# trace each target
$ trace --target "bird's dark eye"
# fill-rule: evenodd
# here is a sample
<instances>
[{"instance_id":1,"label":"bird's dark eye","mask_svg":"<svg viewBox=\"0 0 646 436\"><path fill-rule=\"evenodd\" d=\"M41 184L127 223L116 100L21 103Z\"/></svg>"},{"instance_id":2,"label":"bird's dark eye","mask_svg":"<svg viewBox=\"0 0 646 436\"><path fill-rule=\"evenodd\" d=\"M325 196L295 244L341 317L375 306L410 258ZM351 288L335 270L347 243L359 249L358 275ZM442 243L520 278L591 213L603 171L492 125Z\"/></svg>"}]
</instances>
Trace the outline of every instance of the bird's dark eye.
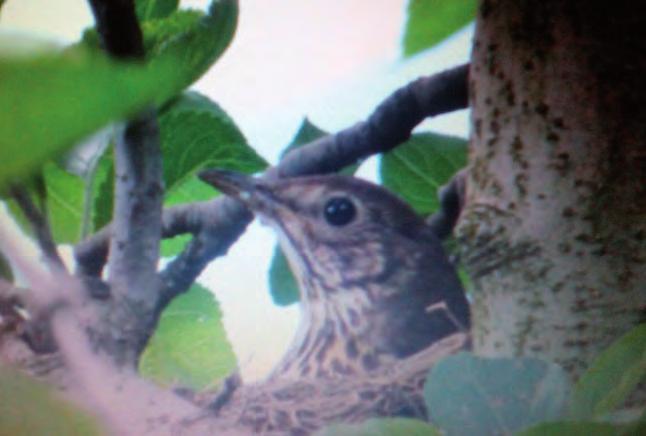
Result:
<instances>
[{"instance_id":1,"label":"bird's dark eye","mask_svg":"<svg viewBox=\"0 0 646 436\"><path fill-rule=\"evenodd\" d=\"M325 219L328 223L335 226L343 226L351 222L356 217L356 209L352 201L345 197L331 197L325 205L324 212Z\"/></svg>"}]
</instances>

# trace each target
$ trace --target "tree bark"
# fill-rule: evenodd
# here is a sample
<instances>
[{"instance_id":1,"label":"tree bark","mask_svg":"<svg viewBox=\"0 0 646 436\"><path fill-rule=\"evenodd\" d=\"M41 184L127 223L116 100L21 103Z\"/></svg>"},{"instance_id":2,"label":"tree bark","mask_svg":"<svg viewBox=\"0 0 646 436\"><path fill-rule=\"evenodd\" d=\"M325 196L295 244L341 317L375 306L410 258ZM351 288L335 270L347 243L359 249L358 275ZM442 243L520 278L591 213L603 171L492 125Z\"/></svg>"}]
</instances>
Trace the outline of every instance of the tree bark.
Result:
<instances>
[{"instance_id":1,"label":"tree bark","mask_svg":"<svg viewBox=\"0 0 646 436\"><path fill-rule=\"evenodd\" d=\"M558 362L576 377L603 348L644 319L646 300L646 112L643 99L646 94L646 28L642 15L629 1L589 2L482 0L479 6L470 75L471 126L469 175L465 208L457 231L463 246L465 263L473 281L473 343L476 353L489 356L534 356Z\"/></svg>"}]
</instances>

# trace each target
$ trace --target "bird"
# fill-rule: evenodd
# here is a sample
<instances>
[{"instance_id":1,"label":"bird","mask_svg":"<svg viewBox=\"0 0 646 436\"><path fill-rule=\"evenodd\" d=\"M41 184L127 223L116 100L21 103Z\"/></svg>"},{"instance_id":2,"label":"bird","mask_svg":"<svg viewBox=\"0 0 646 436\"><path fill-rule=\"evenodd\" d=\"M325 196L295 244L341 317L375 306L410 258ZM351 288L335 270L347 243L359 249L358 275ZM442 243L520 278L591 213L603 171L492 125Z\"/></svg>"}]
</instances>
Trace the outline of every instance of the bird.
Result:
<instances>
[{"instance_id":1,"label":"bird","mask_svg":"<svg viewBox=\"0 0 646 436\"><path fill-rule=\"evenodd\" d=\"M276 233L299 287L301 319L295 338L285 354L263 382L241 389L223 409L224 415L235 416L236 425L247 425L249 431L280 434L308 434L332 421L347 420L355 422L376 415L427 416L420 399L423 379L429 365L441 355L467 347L470 324L469 305L460 281L443 248L441 239L407 203L384 187L355 177L338 174L284 178L256 177L226 170L208 169L200 172L199 177L223 193L240 201ZM324 411L322 404L336 404L334 411Z\"/></svg>"}]
</instances>

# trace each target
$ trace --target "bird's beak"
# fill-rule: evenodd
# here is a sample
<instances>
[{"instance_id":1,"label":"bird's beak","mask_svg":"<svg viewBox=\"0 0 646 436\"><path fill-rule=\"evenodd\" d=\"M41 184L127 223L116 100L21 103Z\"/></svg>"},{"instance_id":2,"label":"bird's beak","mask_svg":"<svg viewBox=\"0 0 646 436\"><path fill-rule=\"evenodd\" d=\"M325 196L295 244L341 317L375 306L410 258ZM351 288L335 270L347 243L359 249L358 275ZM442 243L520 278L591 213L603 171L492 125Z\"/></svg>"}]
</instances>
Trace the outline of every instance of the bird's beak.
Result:
<instances>
[{"instance_id":1,"label":"bird's beak","mask_svg":"<svg viewBox=\"0 0 646 436\"><path fill-rule=\"evenodd\" d=\"M198 175L201 180L213 186L225 194L241 201L262 220L269 223L273 221L286 207L280 199L274 192L274 187L273 183L261 178L255 178L251 176L236 172L216 169L207 169L202 171Z\"/></svg>"},{"instance_id":2,"label":"bird's beak","mask_svg":"<svg viewBox=\"0 0 646 436\"><path fill-rule=\"evenodd\" d=\"M246 203L254 196L257 186L257 180L250 176L244 174L226 170L212 169L207 169L200 172L198 175L201 180L213 186L225 194L239 199Z\"/></svg>"}]
</instances>

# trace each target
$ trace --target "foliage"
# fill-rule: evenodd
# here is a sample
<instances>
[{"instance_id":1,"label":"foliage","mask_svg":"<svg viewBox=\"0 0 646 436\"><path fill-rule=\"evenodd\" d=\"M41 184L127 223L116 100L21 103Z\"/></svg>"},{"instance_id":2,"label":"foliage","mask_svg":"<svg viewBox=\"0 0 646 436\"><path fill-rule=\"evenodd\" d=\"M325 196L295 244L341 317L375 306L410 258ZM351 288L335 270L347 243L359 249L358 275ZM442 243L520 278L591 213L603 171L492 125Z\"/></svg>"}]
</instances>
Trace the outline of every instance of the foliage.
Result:
<instances>
[{"instance_id":1,"label":"foliage","mask_svg":"<svg viewBox=\"0 0 646 436\"><path fill-rule=\"evenodd\" d=\"M582 420L599 418L611 412L621 405L640 382L646 378L646 324L642 324L617 340L614 344L598 356L593 363L578 381L573 392L572 401L570 407L570 416L574 419Z\"/></svg>"},{"instance_id":2,"label":"foliage","mask_svg":"<svg viewBox=\"0 0 646 436\"><path fill-rule=\"evenodd\" d=\"M0 435L96 435L103 434L95 421L85 413L65 401L54 393L51 388L26 376L21 373L3 366L0 366L0 419Z\"/></svg>"},{"instance_id":3,"label":"foliage","mask_svg":"<svg viewBox=\"0 0 646 436\"><path fill-rule=\"evenodd\" d=\"M136 0L135 4L137 16L140 21L145 21L158 18L164 18L177 9L180 0Z\"/></svg>"},{"instance_id":4,"label":"foliage","mask_svg":"<svg viewBox=\"0 0 646 436\"><path fill-rule=\"evenodd\" d=\"M413 134L407 142L389 152L384 154L381 160L380 173L383 185L397 193L403 198L420 214L429 214L439 210L439 201L436 193L440 187L448 182L455 173L466 165L466 159L467 143L464 139L432 133Z\"/></svg>"},{"instance_id":5,"label":"foliage","mask_svg":"<svg viewBox=\"0 0 646 436\"><path fill-rule=\"evenodd\" d=\"M216 388L219 381L230 373L236 367L236 358L226 336L221 319L222 315L212 293L198 285L193 285L189 291L173 300L162 314L158 326L147 347L141 355L139 366L140 374L164 386L180 386L198 390L212 390Z\"/></svg>"},{"instance_id":6,"label":"foliage","mask_svg":"<svg viewBox=\"0 0 646 436\"><path fill-rule=\"evenodd\" d=\"M315 436L397 436L401 435L416 436L440 436L441 432L429 424L419 420L404 418L373 418L365 421L359 424L339 424L329 426L317 432Z\"/></svg>"},{"instance_id":7,"label":"foliage","mask_svg":"<svg viewBox=\"0 0 646 436\"><path fill-rule=\"evenodd\" d=\"M215 102L195 92L185 92L160 111L159 124L161 145L164 158L164 181L166 189L165 206L210 199L213 197L213 189L196 178L195 173L205 167L218 167L250 173L259 171L266 167L265 161L251 148L238 128L227 114ZM95 228L99 228L111 220L113 197L113 177L103 180L95 201ZM184 246L187 239L182 237L163 241L161 253L165 256L175 256ZM108 174L113 174L111 157L105 159L109 167Z\"/></svg>"},{"instance_id":8,"label":"foliage","mask_svg":"<svg viewBox=\"0 0 646 436\"><path fill-rule=\"evenodd\" d=\"M232 40L237 20L237 1L213 0L208 11L178 10L178 0L136 0L137 14L143 24L146 63L115 62L98 51L98 32L88 29L81 42L62 51L48 46L32 53L0 56L0 185L38 173L45 184L49 218L56 243L73 242L110 221L112 209L113 161L110 153L99 147L87 172L72 173L65 162L49 160L111 121L123 119L152 104L158 108L160 136L164 158L165 206L212 198L212 189L196 180L195 173L206 165L254 173L267 165L250 146L234 122L218 104L195 92L182 92L217 60ZM563 370L553 364L530 358L485 359L468 353L447 357L430 370L424 392L431 417L444 434L519 434L523 435L644 434L645 417L627 423L601 422L617 409L646 375L646 325L640 325L600 355L571 391ZM183 386L198 390L213 389L237 364L222 324L219 306L210 293L196 285L167 307L139 363L143 376L167 386ZM466 163L466 140L426 132L414 135L407 143L381 157L380 172L383 184L405 198L419 213L430 214L439 208L434 192ZM97 434L94 423L27 378L0 367L0 434ZM410 0L402 50L406 58L438 43L474 18L476 2L472 0ZM347 435L441 434L439 430L421 421L398 419L372 419L360 424L332 426L318 433ZM298 300L298 289L282 251L276 247L268 278L274 303L285 306ZM327 134L306 119L284 153ZM185 238L163 243L163 255L176 255L186 242ZM10 267L0 254L0 277L12 279ZM14 41L0 40L1 46L14 45ZM343 170L351 175L357 166Z\"/></svg>"},{"instance_id":9,"label":"foliage","mask_svg":"<svg viewBox=\"0 0 646 436\"><path fill-rule=\"evenodd\" d=\"M190 197L186 198L187 189L180 191L181 186L186 186L191 178L196 182L195 173L205 167L214 167L235 170L248 173L253 173L264 169L267 164L248 144L243 135L230 117L217 104L206 97L195 92L186 92L176 99L160 114L159 121L162 150L165 158L163 171L167 194L166 205L170 205L188 201L205 200L213 197L213 189L200 181L199 186L205 189L201 192L192 189ZM197 183L190 186L195 188Z\"/></svg>"},{"instance_id":10,"label":"foliage","mask_svg":"<svg viewBox=\"0 0 646 436\"><path fill-rule=\"evenodd\" d=\"M37 168L39 163L59 152L111 121L134 113L148 102L152 101L178 77L169 63L159 64L155 71L140 65L127 64L111 61L99 54L72 50L67 52L26 58L0 58L0 107L5 108L0 119L0 186Z\"/></svg>"},{"instance_id":11,"label":"foliage","mask_svg":"<svg viewBox=\"0 0 646 436\"><path fill-rule=\"evenodd\" d=\"M438 425L449 435L492 434L509 434L538 422L557 419L563 414L565 403L569 394L569 385L567 375L559 366L536 359L528 358L501 358L489 359L478 357L470 353L464 352L456 355L447 357L436 364L429 373L424 390L425 399L432 421Z\"/></svg>"},{"instance_id":12,"label":"foliage","mask_svg":"<svg viewBox=\"0 0 646 436\"><path fill-rule=\"evenodd\" d=\"M169 31L163 24L153 26L152 35L145 35L146 40L154 40L155 53L147 64L118 62L91 48L92 44L78 44L64 51L26 56L0 58L0 107L5 108L0 122L0 186L27 173L36 170L39 164L56 153L68 148L108 122L129 116L151 103L162 104L201 76L222 53L231 41L237 20L237 1L212 1L209 13L192 20L190 27L178 26ZM174 21L179 11L162 20ZM27 149L31 152L20 152Z\"/></svg>"},{"instance_id":13,"label":"foliage","mask_svg":"<svg viewBox=\"0 0 646 436\"><path fill-rule=\"evenodd\" d=\"M556 365L530 358L485 359L466 353L450 356L440 361L429 373L425 387L425 397L431 419L448 435L472 434L510 434L520 430L522 436L537 435L638 434L646 428L646 414L640 417L628 416L628 419L608 419L645 377L644 350L646 325L641 325L619 339L599 356L581 377L571 393L566 374Z\"/></svg>"},{"instance_id":14,"label":"foliage","mask_svg":"<svg viewBox=\"0 0 646 436\"><path fill-rule=\"evenodd\" d=\"M236 125L216 103L196 93L187 93L168 101L202 75L222 53L232 39L237 20L237 1L214 0L208 12L177 10L177 0L139 0L136 5L144 34L147 63L119 62L109 59L99 50L98 35L94 29L86 30L82 41L64 50L43 49L0 58L0 107L6 108L0 118L0 159L0 186L31 173L44 182L44 190L33 190L35 196L46 197L48 216L56 243L76 242L89 231L95 230L110 221L112 209L113 159L105 147L96 147L89 159L91 163L83 171L73 170L68 161L47 161L48 157L67 148L110 121L129 117L151 103L159 108L160 138L165 159L164 180L167 187L166 205L212 198L212 189L196 181L195 172L207 165L252 172L261 170L267 165L248 144ZM178 384L196 389L212 387L235 366L235 357L225 336L218 307L211 294L195 285L190 292L173 302L162 315L159 326L139 361L144 375L162 384ZM21 221L14 205L10 210Z\"/></svg>"},{"instance_id":15,"label":"foliage","mask_svg":"<svg viewBox=\"0 0 646 436\"><path fill-rule=\"evenodd\" d=\"M473 0L409 0L407 19L403 41L403 55L406 57L414 55L437 44L474 19L477 2Z\"/></svg>"}]
</instances>

